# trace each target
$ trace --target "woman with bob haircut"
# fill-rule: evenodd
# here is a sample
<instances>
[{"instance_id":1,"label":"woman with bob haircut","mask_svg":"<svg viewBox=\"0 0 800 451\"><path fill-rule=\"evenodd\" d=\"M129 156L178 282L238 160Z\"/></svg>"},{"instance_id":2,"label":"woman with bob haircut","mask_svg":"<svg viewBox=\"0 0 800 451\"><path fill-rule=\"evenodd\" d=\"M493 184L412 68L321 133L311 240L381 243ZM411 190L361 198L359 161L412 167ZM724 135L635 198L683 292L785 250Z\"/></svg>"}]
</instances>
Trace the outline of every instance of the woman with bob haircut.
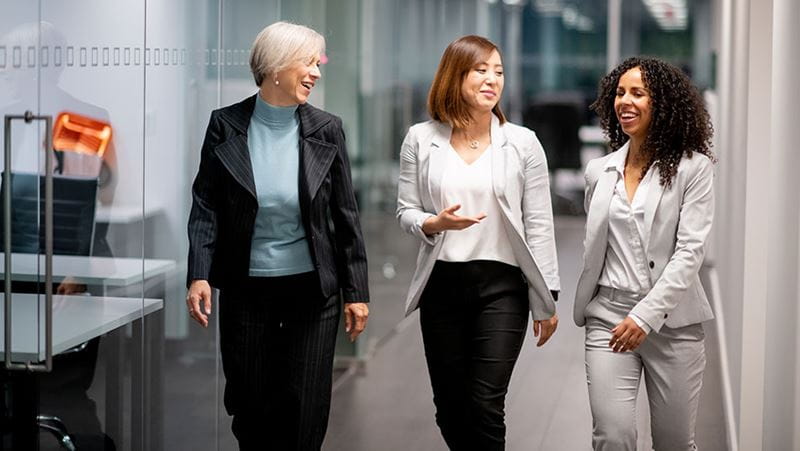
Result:
<instances>
[{"instance_id":1,"label":"woman with bob haircut","mask_svg":"<svg viewBox=\"0 0 800 451\"><path fill-rule=\"evenodd\" d=\"M532 314L534 334L539 337L537 346L544 345L555 331L558 321L554 300L560 287L555 247L547 165L542 147L532 130L507 122L499 106L504 84L502 60L498 47L485 38L471 35L454 40L445 50L428 96L428 109L432 120L411 126L401 147L397 216L402 228L421 241L416 268L406 301L406 315L419 307L423 342L436 406L436 421L449 448L455 450L502 450L505 446L505 394L526 333L529 309Z\"/></svg>"},{"instance_id":2,"label":"woman with bob haircut","mask_svg":"<svg viewBox=\"0 0 800 451\"><path fill-rule=\"evenodd\" d=\"M709 147L713 131L701 95L684 73L668 63L652 58L628 58L600 81L598 97L593 104L614 152L587 164L585 205L587 216L583 270L578 281L573 318L578 326L585 326L585 356L589 396L593 420L593 446L595 450L636 450L635 404L642 372L645 378L650 410L654 450L695 450L695 421L705 365L704 334L701 322L714 318L698 275L713 217L713 155Z\"/></svg>"},{"instance_id":3,"label":"woman with bob haircut","mask_svg":"<svg viewBox=\"0 0 800 451\"><path fill-rule=\"evenodd\" d=\"M323 36L304 26L279 21L260 31L251 50L250 65L259 93L240 102L212 112L201 152L200 166L192 188L193 203L188 224L189 242L187 307L192 318L206 328L211 314L211 286L220 289L220 339L223 368L226 380L224 401L227 412L233 416L232 428L242 450L320 450L326 431L330 404L334 347L342 300L347 333L352 341L364 330L368 315L367 263L341 119L305 103L321 75L319 68L325 45Z\"/></svg>"}]
</instances>

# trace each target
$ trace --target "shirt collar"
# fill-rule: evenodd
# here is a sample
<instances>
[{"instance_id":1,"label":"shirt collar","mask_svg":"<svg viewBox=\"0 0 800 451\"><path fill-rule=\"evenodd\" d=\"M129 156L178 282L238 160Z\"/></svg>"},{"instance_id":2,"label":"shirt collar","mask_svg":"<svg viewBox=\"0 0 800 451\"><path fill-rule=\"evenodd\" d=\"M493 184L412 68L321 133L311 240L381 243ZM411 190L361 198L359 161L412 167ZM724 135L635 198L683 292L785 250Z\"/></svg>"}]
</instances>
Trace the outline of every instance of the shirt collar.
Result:
<instances>
[{"instance_id":1,"label":"shirt collar","mask_svg":"<svg viewBox=\"0 0 800 451\"><path fill-rule=\"evenodd\" d=\"M253 114L253 118L269 126L280 127L287 127L297 122L296 114L298 106L294 105L285 107L274 106L264 101L258 94Z\"/></svg>"},{"instance_id":2,"label":"shirt collar","mask_svg":"<svg viewBox=\"0 0 800 451\"><path fill-rule=\"evenodd\" d=\"M626 142L621 148L610 156L606 163L605 168L608 169L614 168L619 174L624 174L624 169L627 156L629 148L629 142Z\"/></svg>"}]
</instances>

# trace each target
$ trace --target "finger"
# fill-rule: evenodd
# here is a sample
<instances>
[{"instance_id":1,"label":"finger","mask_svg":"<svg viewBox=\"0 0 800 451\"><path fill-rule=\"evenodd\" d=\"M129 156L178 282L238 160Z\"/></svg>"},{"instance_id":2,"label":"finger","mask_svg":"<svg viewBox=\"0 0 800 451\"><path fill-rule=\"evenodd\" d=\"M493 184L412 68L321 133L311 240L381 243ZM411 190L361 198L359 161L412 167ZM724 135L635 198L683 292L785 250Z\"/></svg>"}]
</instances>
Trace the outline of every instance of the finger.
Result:
<instances>
[{"instance_id":1,"label":"finger","mask_svg":"<svg viewBox=\"0 0 800 451\"><path fill-rule=\"evenodd\" d=\"M208 327L208 317L197 307L193 312L197 318L199 323L204 327Z\"/></svg>"},{"instance_id":2,"label":"finger","mask_svg":"<svg viewBox=\"0 0 800 451\"><path fill-rule=\"evenodd\" d=\"M613 348L618 341L619 340L619 336L615 333L613 333L609 340L608 346L612 348Z\"/></svg>"},{"instance_id":3,"label":"finger","mask_svg":"<svg viewBox=\"0 0 800 451\"><path fill-rule=\"evenodd\" d=\"M476 220L480 221L486 218L487 216L487 214L483 213L481 213L477 215L475 219L478 219Z\"/></svg>"},{"instance_id":4,"label":"finger","mask_svg":"<svg viewBox=\"0 0 800 451\"><path fill-rule=\"evenodd\" d=\"M461 208L461 204L455 204L451 206L446 208L445 211L446 212L450 214L452 214L457 211Z\"/></svg>"},{"instance_id":5,"label":"finger","mask_svg":"<svg viewBox=\"0 0 800 451\"><path fill-rule=\"evenodd\" d=\"M539 320L535 320L533 323L533 328L534 336L537 337L539 336L540 330L540 322Z\"/></svg>"},{"instance_id":6,"label":"finger","mask_svg":"<svg viewBox=\"0 0 800 451\"><path fill-rule=\"evenodd\" d=\"M615 348L615 352L623 352L629 348L630 333L626 332L627 333L623 333L619 338L616 344Z\"/></svg>"},{"instance_id":7,"label":"finger","mask_svg":"<svg viewBox=\"0 0 800 451\"><path fill-rule=\"evenodd\" d=\"M465 219L461 219L457 220L456 224L455 224L458 229L465 229L480 223L480 221L472 218L463 218Z\"/></svg>"},{"instance_id":8,"label":"finger","mask_svg":"<svg viewBox=\"0 0 800 451\"><path fill-rule=\"evenodd\" d=\"M207 327L207 317L201 312L200 307L200 299L201 295L197 293L190 293L190 294L187 300L187 303L189 307L190 316L197 322L204 327Z\"/></svg>"},{"instance_id":9,"label":"finger","mask_svg":"<svg viewBox=\"0 0 800 451\"><path fill-rule=\"evenodd\" d=\"M352 312L349 307L345 307L345 331L349 333L351 331L352 327Z\"/></svg>"},{"instance_id":10,"label":"finger","mask_svg":"<svg viewBox=\"0 0 800 451\"><path fill-rule=\"evenodd\" d=\"M205 322L202 316L198 311L197 309L190 309L189 314L192 319L202 326L205 327L207 326L207 322Z\"/></svg>"},{"instance_id":11,"label":"finger","mask_svg":"<svg viewBox=\"0 0 800 451\"><path fill-rule=\"evenodd\" d=\"M621 336L625 333L626 329L622 324L619 324L611 330L612 334L611 338L609 342L609 346L612 347L620 340Z\"/></svg>"},{"instance_id":12,"label":"finger","mask_svg":"<svg viewBox=\"0 0 800 451\"><path fill-rule=\"evenodd\" d=\"M537 348L543 346L550 338L553 334L555 330L554 325L548 321L543 323L542 329L542 333L537 344Z\"/></svg>"},{"instance_id":13,"label":"finger","mask_svg":"<svg viewBox=\"0 0 800 451\"><path fill-rule=\"evenodd\" d=\"M365 327L366 323L362 320L360 320L356 319L355 324L355 325L349 335L351 342L354 342L359 335L365 330Z\"/></svg>"},{"instance_id":14,"label":"finger","mask_svg":"<svg viewBox=\"0 0 800 451\"><path fill-rule=\"evenodd\" d=\"M629 345L630 338L631 334L629 329L625 328L619 337L616 343L615 349L619 352L623 352Z\"/></svg>"},{"instance_id":15,"label":"finger","mask_svg":"<svg viewBox=\"0 0 800 451\"><path fill-rule=\"evenodd\" d=\"M204 302L204 309L206 314L209 315L211 314L211 294L209 291L205 291L202 293L202 297Z\"/></svg>"},{"instance_id":16,"label":"finger","mask_svg":"<svg viewBox=\"0 0 800 451\"><path fill-rule=\"evenodd\" d=\"M368 316L362 312L360 314L356 316L356 329L359 333L365 330L368 319Z\"/></svg>"}]
</instances>

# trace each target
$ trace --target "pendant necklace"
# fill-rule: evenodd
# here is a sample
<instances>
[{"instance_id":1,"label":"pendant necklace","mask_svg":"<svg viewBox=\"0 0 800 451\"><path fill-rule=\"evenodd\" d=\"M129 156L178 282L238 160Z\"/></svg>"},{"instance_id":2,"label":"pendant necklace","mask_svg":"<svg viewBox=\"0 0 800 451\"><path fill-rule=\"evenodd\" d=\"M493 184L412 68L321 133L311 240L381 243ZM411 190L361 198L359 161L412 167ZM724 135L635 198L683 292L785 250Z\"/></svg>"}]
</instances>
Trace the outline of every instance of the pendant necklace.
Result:
<instances>
[{"instance_id":1,"label":"pendant necklace","mask_svg":"<svg viewBox=\"0 0 800 451\"><path fill-rule=\"evenodd\" d=\"M468 143L468 147L473 150L479 149L478 148L480 144L480 141L476 139L472 139L472 138L465 130L464 133L463 131L464 135L465 136Z\"/></svg>"}]
</instances>

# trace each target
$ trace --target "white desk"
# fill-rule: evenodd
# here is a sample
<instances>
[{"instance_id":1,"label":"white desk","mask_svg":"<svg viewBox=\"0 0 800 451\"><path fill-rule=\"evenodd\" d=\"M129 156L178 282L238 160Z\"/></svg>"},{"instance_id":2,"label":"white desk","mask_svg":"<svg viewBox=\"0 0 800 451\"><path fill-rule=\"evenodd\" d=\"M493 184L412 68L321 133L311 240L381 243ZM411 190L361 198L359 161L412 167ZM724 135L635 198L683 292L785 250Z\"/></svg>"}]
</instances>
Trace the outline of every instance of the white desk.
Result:
<instances>
[{"instance_id":1,"label":"white desk","mask_svg":"<svg viewBox=\"0 0 800 451\"><path fill-rule=\"evenodd\" d=\"M608 141L603 132L603 130L600 126L592 125L584 125L579 128L579 138L583 144L590 145L606 145Z\"/></svg>"},{"instance_id":2,"label":"white desk","mask_svg":"<svg viewBox=\"0 0 800 451\"><path fill-rule=\"evenodd\" d=\"M104 223L118 225L134 224L143 220L161 213L163 209L149 204L144 206L140 205L119 205L115 204L109 205L102 205L98 203L96 207L95 221L99 223Z\"/></svg>"},{"instance_id":3,"label":"white desk","mask_svg":"<svg viewBox=\"0 0 800 451\"><path fill-rule=\"evenodd\" d=\"M97 257L53 255L53 282L59 282L69 276L76 283L92 285L126 286L141 282L146 279L159 275L166 275L175 268L175 262L171 260L147 259L132 258ZM43 282L45 258L43 255L32 254L12 253L12 281ZM0 256L0 280L4 280L5 260Z\"/></svg>"},{"instance_id":4,"label":"white desk","mask_svg":"<svg viewBox=\"0 0 800 451\"><path fill-rule=\"evenodd\" d=\"M162 308L164 302L160 299L147 299L82 296L57 296L53 297L53 356L100 335L104 334ZM14 293L12 297L12 357L15 362L39 362L45 359L44 347L45 337L44 325L45 311L44 296L24 293ZM4 337L4 294L0 293L0 303L3 307L0 311L0 337ZM5 346L4 340L0 339L0 352L4 352Z\"/></svg>"}]
</instances>

